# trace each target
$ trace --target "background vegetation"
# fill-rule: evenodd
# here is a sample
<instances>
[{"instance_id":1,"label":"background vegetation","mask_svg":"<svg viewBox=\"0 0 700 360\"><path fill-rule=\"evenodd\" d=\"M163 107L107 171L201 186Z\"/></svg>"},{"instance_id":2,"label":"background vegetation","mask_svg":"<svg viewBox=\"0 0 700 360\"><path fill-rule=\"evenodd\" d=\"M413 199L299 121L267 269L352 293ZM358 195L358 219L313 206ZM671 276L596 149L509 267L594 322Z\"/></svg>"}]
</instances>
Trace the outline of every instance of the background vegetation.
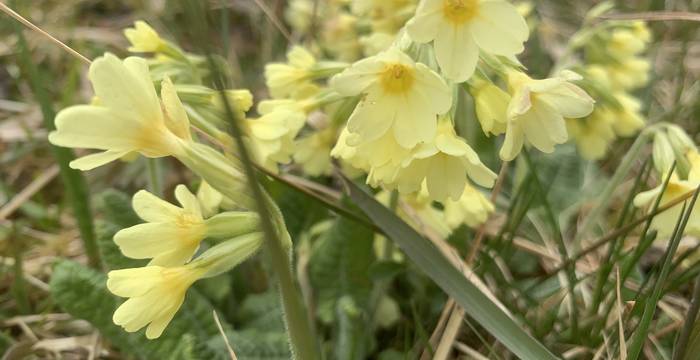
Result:
<instances>
[{"instance_id":1,"label":"background vegetation","mask_svg":"<svg viewBox=\"0 0 700 360\"><path fill-rule=\"evenodd\" d=\"M19 28L16 22L3 14L0 18L0 288L0 349L5 359L62 358L228 359L223 332L240 359L286 359L290 357L277 294L268 286L266 265L259 257L247 262L231 273L199 282L162 338L150 342L140 334L127 334L110 321L118 300L105 289L105 270L144 265L121 255L111 239L117 230L140 222L131 209L129 194L146 187L170 195L175 185L192 181L176 162L161 161L156 184L149 182L147 159L119 162L84 174L60 170L72 153L51 147L45 138L56 110L91 98L85 65L37 33ZM611 179L634 140L618 140L606 160L592 163L577 156L573 145L562 146L553 155L528 154L524 166L508 174L497 202L498 212L484 227L483 243L472 268L523 328L557 355L571 359L622 358L628 346L640 346L641 358L672 359L678 339L687 336L686 360L700 355L700 331L692 305L700 300L698 240L690 237L658 240L643 228L642 214L629 205L635 193L648 187L651 149L644 148L634 159L632 171L606 194ZM328 359L399 359L428 358L446 340L454 347L449 356L470 359L508 359L514 356L487 331L467 316L458 326L446 324L442 310L454 304L424 272L423 264L396 257L377 258L374 249L376 230L365 217L354 219L337 215L319 202L277 181L266 184L282 208L296 247L296 266L299 283L313 313L318 337ZM207 1L207 11L214 25L207 40L193 37L180 1L127 1L65 0L57 1L14 1L7 5L90 59L109 51L123 57L127 43L120 31L141 18L187 50L197 49L196 42L207 41L229 62L234 87L251 89L257 99L266 97L262 71L267 62L283 59L288 43L255 0ZM639 92L649 122L669 121L682 126L698 141L700 46L697 21L650 21L654 39L649 52L653 65L651 84ZM586 12L596 1L534 0L539 25L522 60L535 75L546 76L568 38L578 29ZM691 12L700 10L700 1L629 0L617 2L617 12L672 11ZM464 258L473 248L476 232L465 227L454 233L444 245ZM340 199L343 189L340 178L315 179ZM285 0L262 0L281 18ZM588 233L579 233L592 214L599 214ZM221 321L220 330L211 311L213 306ZM342 204L360 214L348 198Z\"/></svg>"}]
</instances>

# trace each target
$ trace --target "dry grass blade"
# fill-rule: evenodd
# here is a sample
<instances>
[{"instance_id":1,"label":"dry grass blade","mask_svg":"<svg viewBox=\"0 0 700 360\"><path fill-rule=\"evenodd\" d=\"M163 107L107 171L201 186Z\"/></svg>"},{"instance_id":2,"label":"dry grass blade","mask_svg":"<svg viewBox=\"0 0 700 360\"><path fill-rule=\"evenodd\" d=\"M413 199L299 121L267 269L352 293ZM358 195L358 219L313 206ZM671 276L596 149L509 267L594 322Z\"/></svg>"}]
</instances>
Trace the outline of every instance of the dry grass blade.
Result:
<instances>
[{"instance_id":1,"label":"dry grass blade","mask_svg":"<svg viewBox=\"0 0 700 360\"><path fill-rule=\"evenodd\" d=\"M226 335L222 326L219 318L218 315L214 309L212 312L215 322L224 342L230 357L233 360L237 360L237 357L232 347L231 346L227 336Z\"/></svg>"},{"instance_id":2,"label":"dry grass blade","mask_svg":"<svg viewBox=\"0 0 700 360\"><path fill-rule=\"evenodd\" d=\"M4 205L0 210L0 220L4 220L15 212L18 208L39 191L58 175L59 171L58 165L53 165L36 178L19 193Z\"/></svg>"},{"instance_id":3,"label":"dry grass blade","mask_svg":"<svg viewBox=\"0 0 700 360\"><path fill-rule=\"evenodd\" d=\"M292 36L283 24L282 22L270 8L261 0L253 0L268 18L271 22L280 32L285 38L288 42L292 43Z\"/></svg>"},{"instance_id":4,"label":"dry grass blade","mask_svg":"<svg viewBox=\"0 0 700 360\"><path fill-rule=\"evenodd\" d=\"M40 28L16 12L6 5L0 1L0 10L18 21L30 29L38 33L47 38L66 51L80 60L87 64L92 62L87 58L56 38Z\"/></svg>"},{"instance_id":5,"label":"dry grass blade","mask_svg":"<svg viewBox=\"0 0 700 360\"><path fill-rule=\"evenodd\" d=\"M646 12L623 14L610 14L599 16L603 19L616 20L633 20L656 21L700 21L700 13L682 12L660 12Z\"/></svg>"},{"instance_id":6,"label":"dry grass blade","mask_svg":"<svg viewBox=\"0 0 700 360\"><path fill-rule=\"evenodd\" d=\"M620 279L620 272L619 267L616 267L616 301L618 317L618 327L620 347L619 354L620 352L620 360L627 360L627 348L626 344L624 328L622 319L624 308L622 304L621 288Z\"/></svg>"}]
</instances>

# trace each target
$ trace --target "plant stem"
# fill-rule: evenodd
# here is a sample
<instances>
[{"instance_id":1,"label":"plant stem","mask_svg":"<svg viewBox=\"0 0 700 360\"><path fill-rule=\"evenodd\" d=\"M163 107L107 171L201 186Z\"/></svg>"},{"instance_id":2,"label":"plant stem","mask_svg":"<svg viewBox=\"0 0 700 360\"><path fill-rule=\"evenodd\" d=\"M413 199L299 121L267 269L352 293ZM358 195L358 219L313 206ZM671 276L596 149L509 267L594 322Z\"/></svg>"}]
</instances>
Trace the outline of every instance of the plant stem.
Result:
<instances>
[{"instance_id":1,"label":"plant stem","mask_svg":"<svg viewBox=\"0 0 700 360\"><path fill-rule=\"evenodd\" d=\"M255 204L255 209L259 214L261 221L261 227L265 236L265 245L270 265L277 277L284 313L285 321L291 344L293 357L297 359L308 360L317 359L319 354L316 346L314 333L299 290L294 282L290 260L290 253L284 249L292 247L281 212L261 186L257 179L257 174L247 148L233 108L225 93L224 80L221 70L213 57L213 53L209 47L210 41L202 41L201 45L210 69L215 89L219 92L230 127L230 133L236 142L240 160ZM205 40L208 26L205 12L200 3L192 0L182 2L190 17L192 30L196 37ZM229 188L223 187L218 190L227 195Z\"/></svg>"},{"instance_id":2,"label":"plant stem","mask_svg":"<svg viewBox=\"0 0 700 360\"><path fill-rule=\"evenodd\" d=\"M148 182L150 192L157 196L161 198L163 197L162 170L162 164L160 160L155 158L147 158Z\"/></svg>"}]
</instances>

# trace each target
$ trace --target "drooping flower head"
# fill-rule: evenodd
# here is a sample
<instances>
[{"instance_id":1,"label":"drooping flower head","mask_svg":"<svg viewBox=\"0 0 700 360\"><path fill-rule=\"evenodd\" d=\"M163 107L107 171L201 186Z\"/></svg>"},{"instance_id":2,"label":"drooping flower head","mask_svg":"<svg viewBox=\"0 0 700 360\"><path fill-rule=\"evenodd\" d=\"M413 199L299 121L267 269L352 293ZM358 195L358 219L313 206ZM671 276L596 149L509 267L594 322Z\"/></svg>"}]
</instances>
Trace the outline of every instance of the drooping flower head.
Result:
<instances>
[{"instance_id":1,"label":"drooping flower head","mask_svg":"<svg viewBox=\"0 0 700 360\"><path fill-rule=\"evenodd\" d=\"M438 201L444 201L448 198L458 201L463 194L467 181L467 176L479 185L486 187L491 187L496 179L496 174L483 164L474 150L460 137L456 134L452 124L448 119L441 119L437 135L433 141L422 145L416 148L409 159L405 162L404 167L398 175L397 181L402 192L418 191L424 179L426 183L428 192L432 199Z\"/></svg>"},{"instance_id":2,"label":"drooping flower head","mask_svg":"<svg viewBox=\"0 0 700 360\"><path fill-rule=\"evenodd\" d=\"M150 339L158 338L163 332L183 303L187 289L206 273L206 269L187 266L172 267L148 266L146 267L117 270L109 272L107 284L108 289L117 296L130 298L115 311L113 318L114 323L121 326L128 332L134 332L148 325L145 336Z\"/></svg>"},{"instance_id":3,"label":"drooping flower head","mask_svg":"<svg viewBox=\"0 0 700 360\"><path fill-rule=\"evenodd\" d=\"M453 229L465 224L470 227L474 228L486 222L491 213L495 210L493 203L481 192L467 182L462 195L458 201L448 199L444 204L444 212L447 224Z\"/></svg>"},{"instance_id":4,"label":"drooping flower head","mask_svg":"<svg viewBox=\"0 0 700 360\"><path fill-rule=\"evenodd\" d=\"M686 195L696 190L700 184L700 155L693 151L687 155L687 159L690 163L691 169L687 180L680 180L676 173L672 174L667 187L663 189L663 183L659 184L656 188L640 193L634 199L634 205L640 208L648 208L652 206L659 196L660 198L659 206L664 206L684 195ZM658 236L664 238L669 238L673 233L676 224L682 214L683 204L681 203L655 216L652 221L651 228L657 231ZM700 202L698 202L693 209L684 233L696 236L700 236Z\"/></svg>"},{"instance_id":5,"label":"drooping flower head","mask_svg":"<svg viewBox=\"0 0 700 360\"><path fill-rule=\"evenodd\" d=\"M505 1L499 0L422 0L413 19L408 22L407 27L408 33L414 41L422 43L433 41L437 60L443 73L450 79L456 82L462 82L470 78L476 69L480 52L511 57L522 52L524 48L523 44L529 36L529 30L526 22L518 12L516 7Z\"/></svg>"},{"instance_id":6,"label":"drooping flower head","mask_svg":"<svg viewBox=\"0 0 700 360\"><path fill-rule=\"evenodd\" d=\"M202 278L215 276L231 269L254 254L261 247L263 238L262 233L255 232L230 239L211 248L186 265L173 267L150 266L117 270L108 272L107 288L115 295L130 298L119 306L113 316L114 323L121 326L128 332L134 332L146 326L146 337L150 339L158 338L173 318L185 299L186 292L193 283Z\"/></svg>"},{"instance_id":7,"label":"drooping flower head","mask_svg":"<svg viewBox=\"0 0 700 360\"><path fill-rule=\"evenodd\" d=\"M450 89L441 77L423 64L414 62L411 58L396 48L390 48L389 50L357 62L341 73L332 78L331 85L340 94L348 96L363 95L362 99L348 120L347 130L357 135L360 142L368 142L378 139L390 131L401 146L409 149L421 142L431 141L436 134L437 115L446 113L452 105Z\"/></svg>"},{"instance_id":8,"label":"drooping flower head","mask_svg":"<svg viewBox=\"0 0 700 360\"><path fill-rule=\"evenodd\" d=\"M517 156L526 140L539 150L548 153L554 152L554 145L565 143L568 139L565 118L579 118L587 116L594 110L594 100L583 90L568 81L581 79L578 75L567 70L559 77L540 80L534 80L522 72L511 70L508 76L508 83L512 98L508 108L508 121L505 140L499 156L505 161L510 161Z\"/></svg>"},{"instance_id":9,"label":"drooping flower head","mask_svg":"<svg viewBox=\"0 0 700 360\"><path fill-rule=\"evenodd\" d=\"M260 164L271 170L275 170L278 163L284 164L289 162L294 151L294 139L305 124L307 117L302 105L293 100L269 100L261 102L258 106L258 112L262 115L258 118L246 120L244 124L252 149Z\"/></svg>"},{"instance_id":10,"label":"drooping flower head","mask_svg":"<svg viewBox=\"0 0 700 360\"><path fill-rule=\"evenodd\" d=\"M105 164L132 152L137 152L148 157L161 157L182 154L183 141L190 141L189 122L171 82L166 79L163 83L161 92L163 101L159 100L152 82L146 61L136 57L130 57L122 61L113 55L107 54L92 62L88 73L98 100L97 104L72 106L59 112L55 120L56 130L49 135L49 140L52 144L65 147L98 149L105 151L77 159L71 162L71 167L82 170L88 170Z\"/></svg>"},{"instance_id":11,"label":"drooping flower head","mask_svg":"<svg viewBox=\"0 0 700 360\"><path fill-rule=\"evenodd\" d=\"M146 223L123 229L116 234L114 240L124 255L131 258L142 259L152 259L149 265L168 266L175 266L184 264L192 258L205 236L207 231L201 211L199 201L184 185L177 185L174 195L183 207L178 207L163 200L144 190L137 192L133 198L133 207L136 212Z\"/></svg>"},{"instance_id":12,"label":"drooping flower head","mask_svg":"<svg viewBox=\"0 0 700 360\"><path fill-rule=\"evenodd\" d=\"M314 56L307 50L299 46L294 46L287 54L288 63L270 63L265 66L265 73L266 83L273 97L280 98L288 96L292 94L299 88L310 81L311 70L316 63Z\"/></svg>"}]
</instances>

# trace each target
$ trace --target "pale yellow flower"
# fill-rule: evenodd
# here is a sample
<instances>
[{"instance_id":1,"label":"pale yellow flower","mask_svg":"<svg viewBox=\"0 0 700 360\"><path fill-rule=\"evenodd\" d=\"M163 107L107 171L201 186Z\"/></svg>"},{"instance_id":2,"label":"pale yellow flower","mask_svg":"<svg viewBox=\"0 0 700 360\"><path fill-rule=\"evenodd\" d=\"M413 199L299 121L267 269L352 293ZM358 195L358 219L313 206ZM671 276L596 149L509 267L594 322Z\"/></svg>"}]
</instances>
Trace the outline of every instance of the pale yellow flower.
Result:
<instances>
[{"instance_id":1,"label":"pale yellow flower","mask_svg":"<svg viewBox=\"0 0 700 360\"><path fill-rule=\"evenodd\" d=\"M261 102L258 106L258 112L262 115L255 119L246 119L245 124L249 138L259 162L270 170L276 169L276 164L289 162L294 151L294 139L306 122L306 112L293 100L269 100Z\"/></svg>"},{"instance_id":2,"label":"pale yellow flower","mask_svg":"<svg viewBox=\"0 0 700 360\"><path fill-rule=\"evenodd\" d=\"M147 53L158 52L165 43L160 37L158 33L144 21L139 20L134 23L134 28L128 28L124 30L124 34L132 45L127 50L131 52L140 52Z\"/></svg>"},{"instance_id":3,"label":"pale yellow flower","mask_svg":"<svg viewBox=\"0 0 700 360\"><path fill-rule=\"evenodd\" d=\"M342 13L325 22L322 31L320 32L325 49L336 59L342 61L353 61L357 59L361 52L361 47L356 30L357 26L358 18L350 14Z\"/></svg>"},{"instance_id":4,"label":"pale yellow flower","mask_svg":"<svg viewBox=\"0 0 700 360\"><path fill-rule=\"evenodd\" d=\"M259 231L228 240L209 249L193 261L186 265L173 267L150 266L117 270L108 272L107 288L115 295L129 298L114 312L113 319L114 323L122 327L128 332L134 332L148 325L145 336L150 339L158 338L163 332L183 303L186 292L193 283L201 278L215 276L231 269L258 251L262 244L263 236Z\"/></svg>"},{"instance_id":5,"label":"pale yellow flower","mask_svg":"<svg viewBox=\"0 0 700 360\"><path fill-rule=\"evenodd\" d=\"M419 191L424 179L431 199L438 201L445 201L448 197L454 200L459 200L463 193L467 182L467 176L479 185L491 188L497 175L483 164L474 150L460 137L455 132L449 119L441 119L437 135L432 142L420 145L413 151L411 156L405 163L396 180L399 190L404 193Z\"/></svg>"},{"instance_id":6,"label":"pale yellow flower","mask_svg":"<svg viewBox=\"0 0 700 360\"><path fill-rule=\"evenodd\" d=\"M663 188L663 181L655 188L639 194L635 197L634 202L635 206L642 208L650 208L661 195L660 206L663 206L682 196L695 191L700 185L700 156L697 151L693 150L686 154L686 158L690 164L690 169L687 180L680 180L675 172L671 177L665 191L662 192ZM659 237L667 238L671 236L676 224L682 213L683 204L681 203L655 216L652 222L651 228L657 231ZM684 233L696 236L700 236L700 202L696 202ZM665 181L666 174L662 177Z\"/></svg>"},{"instance_id":7,"label":"pale yellow flower","mask_svg":"<svg viewBox=\"0 0 700 360\"><path fill-rule=\"evenodd\" d=\"M615 119L608 116L609 112L601 109L595 109L593 113L588 117L584 119L567 119L567 129L575 141L578 149L583 158L590 160L597 160L602 158L607 152L609 145L616 137L613 127L613 123Z\"/></svg>"},{"instance_id":8,"label":"pale yellow flower","mask_svg":"<svg viewBox=\"0 0 700 360\"><path fill-rule=\"evenodd\" d=\"M71 162L71 167L82 170L88 170L108 163L132 152L137 152L149 157L179 156L183 151L183 142L190 140L188 119L171 83L166 78L162 87L162 107L152 82L146 61L136 57L130 57L122 61L113 55L107 54L92 62L88 75L99 101L98 105L80 105L67 108L59 112L55 120L56 130L49 135L49 140L52 144L65 147L98 149L106 151L80 158Z\"/></svg>"},{"instance_id":9,"label":"pale yellow flower","mask_svg":"<svg viewBox=\"0 0 700 360\"><path fill-rule=\"evenodd\" d=\"M315 132L311 135L301 139L296 142L296 151L293 156L295 162L302 165L304 172L311 176L329 175L332 169L331 158L331 148L335 139L335 129L329 128Z\"/></svg>"},{"instance_id":10,"label":"pale yellow flower","mask_svg":"<svg viewBox=\"0 0 700 360\"><path fill-rule=\"evenodd\" d=\"M480 51L491 54L511 57L524 51L524 42L530 37L527 23L512 4L499 0L422 0L413 19L408 22L407 31L413 40L420 43L426 43L433 41L438 64L445 75L454 82L462 82L470 78L476 69Z\"/></svg>"},{"instance_id":11,"label":"pale yellow flower","mask_svg":"<svg viewBox=\"0 0 700 360\"><path fill-rule=\"evenodd\" d=\"M615 121L612 121L615 131L618 135L626 137L634 135L645 126L645 120L641 113L641 104L639 100L629 94L622 92L614 93L614 95L621 107L620 109L610 109L610 113L609 116Z\"/></svg>"},{"instance_id":12,"label":"pale yellow flower","mask_svg":"<svg viewBox=\"0 0 700 360\"><path fill-rule=\"evenodd\" d=\"M389 50L357 62L347 69L332 78L331 85L340 94L348 96L363 95L362 99L350 117L347 126L350 132L358 135L361 142L369 142L380 138L390 130L400 146L411 149L420 142L432 141L436 132L437 115L446 113L452 105L451 91L442 78L423 64L416 62L396 48L390 48Z\"/></svg>"},{"instance_id":13,"label":"pale yellow flower","mask_svg":"<svg viewBox=\"0 0 700 360\"><path fill-rule=\"evenodd\" d=\"M607 49L608 53L620 59L636 55L642 52L646 49L646 42L642 39L632 30L622 28L624 29L617 29L613 30L609 41L607 45Z\"/></svg>"},{"instance_id":14,"label":"pale yellow flower","mask_svg":"<svg viewBox=\"0 0 700 360\"><path fill-rule=\"evenodd\" d=\"M139 191L134 195L132 204L135 211L146 223L123 229L115 234L114 240L124 255L131 258L142 259L152 259L149 265L168 266L174 266L181 265L189 261L195 253L207 232L207 228L202 217L200 205L196 197L183 185L177 185L175 195L182 207L178 207L167 202L144 190Z\"/></svg>"},{"instance_id":15,"label":"pale yellow flower","mask_svg":"<svg viewBox=\"0 0 700 360\"><path fill-rule=\"evenodd\" d=\"M608 71L613 87L622 90L631 90L639 88L647 84L649 80L649 72L651 68L651 63L646 59L633 57L608 66Z\"/></svg>"},{"instance_id":16,"label":"pale yellow flower","mask_svg":"<svg viewBox=\"0 0 700 360\"><path fill-rule=\"evenodd\" d=\"M505 161L510 161L517 156L526 140L536 148L547 153L553 152L555 144L563 144L569 139L564 118L581 118L590 114L594 107L594 100L583 90L568 81L581 79L578 75L571 72L565 72L559 77L542 80L534 80L523 73L515 71L510 71L508 77L508 83L512 98L508 108L508 121L505 140L499 156Z\"/></svg>"},{"instance_id":17,"label":"pale yellow flower","mask_svg":"<svg viewBox=\"0 0 700 360\"><path fill-rule=\"evenodd\" d=\"M317 62L314 56L307 50L299 46L294 46L287 54L288 63L270 63L265 66L265 75L267 87L274 98L281 98L293 94L298 87L308 82L312 74L311 70Z\"/></svg>"},{"instance_id":18,"label":"pale yellow flower","mask_svg":"<svg viewBox=\"0 0 700 360\"><path fill-rule=\"evenodd\" d=\"M361 37L359 41L363 48L363 54L366 56L373 56L378 54L390 47L395 40L397 35L387 33L379 32L375 32L365 36Z\"/></svg>"},{"instance_id":19,"label":"pale yellow flower","mask_svg":"<svg viewBox=\"0 0 700 360\"><path fill-rule=\"evenodd\" d=\"M113 316L114 323L122 327L128 332L135 332L148 325L145 336L150 339L158 338L163 332L183 303L187 289L196 281L206 274L206 269L186 266L168 268L157 266L146 266L148 267L126 269L110 271L108 275L107 286L110 291L119 297L130 297L115 312Z\"/></svg>"},{"instance_id":20,"label":"pale yellow flower","mask_svg":"<svg viewBox=\"0 0 700 360\"><path fill-rule=\"evenodd\" d=\"M511 98L509 94L497 86L490 82L486 81L477 81L474 86L470 88L474 99L476 115L485 134L499 135L505 133L508 120L507 117L507 109Z\"/></svg>"},{"instance_id":21,"label":"pale yellow flower","mask_svg":"<svg viewBox=\"0 0 700 360\"><path fill-rule=\"evenodd\" d=\"M493 204L483 193L472 186L467 181L462 196L456 201L449 199L444 203L444 212L446 221L450 228L455 229L464 224L470 227L474 228L486 222L495 209Z\"/></svg>"},{"instance_id":22,"label":"pale yellow flower","mask_svg":"<svg viewBox=\"0 0 700 360\"><path fill-rule=\"evenodd\" d=\"M202 215L206 218L208 218L218 213L218 211L223 201L223 195L206 182L207 181L202 180L196 194L198 200L202 211Z\"/></svg>"},{"instance_id":23,"label":"pale yellow flower","mask_svg":"<svg viewBox=\"0 0 700 360\"><path fill-rule=\"evenodd\" d=\"M169 203L144 190L137 192L134 196L132 202L133 208L140 218L147 222L120 230L115 234L114 240L124 255L130 258L141 259L152 259L148 265L163 266L177 266L187 263L197 251L203 239L207 237L218 238L228 238L258 231L258 216L252 212L226 212L204 219L199 200L183 185L178 185L175 190L175 196L181 207Z\"/></svg>"}]
</instances>

